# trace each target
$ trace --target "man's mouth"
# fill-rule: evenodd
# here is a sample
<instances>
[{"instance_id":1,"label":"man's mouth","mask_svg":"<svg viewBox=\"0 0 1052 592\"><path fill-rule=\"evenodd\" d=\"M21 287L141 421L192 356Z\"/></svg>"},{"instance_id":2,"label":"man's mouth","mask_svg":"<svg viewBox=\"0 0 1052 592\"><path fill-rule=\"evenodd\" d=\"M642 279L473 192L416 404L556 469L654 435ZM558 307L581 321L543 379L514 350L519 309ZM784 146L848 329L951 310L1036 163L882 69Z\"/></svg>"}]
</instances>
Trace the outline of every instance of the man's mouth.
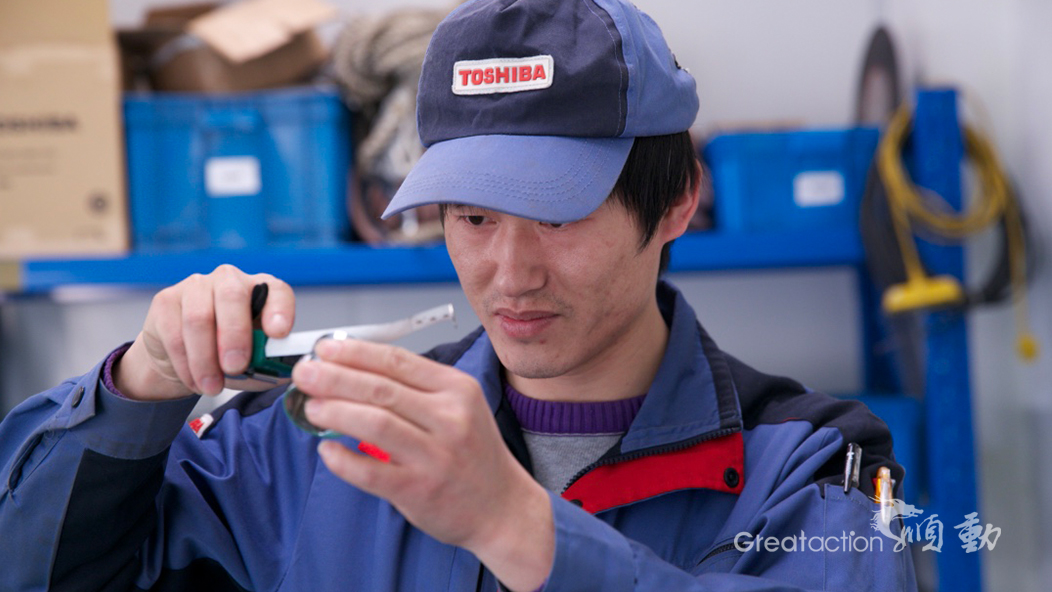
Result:
<instances>
[{"instance_id":1,"label":"man's mouth","mask_svg":"<svg viewBox=\"0 0 1052 592\"><path fill-rule=\"evenodd\" d=\"M498 316L517 321L530 321L555 316L554 312L541 310L525 310L519 311L503 308L493 311Z\"/></svg>"},{"instance_id":2,"label":"man's mouth","mask_svg":"<svg viewBox=\"0 0 1052 592\"><path fill-rule=\"evenodd\" d=\"M510 337L517 339L527 339L535 337L541 333L559 316L551 311L535 310L517 310L501 308L494 311L494 315L498 320L501 330Z\"/></svg>"}]
</instances>

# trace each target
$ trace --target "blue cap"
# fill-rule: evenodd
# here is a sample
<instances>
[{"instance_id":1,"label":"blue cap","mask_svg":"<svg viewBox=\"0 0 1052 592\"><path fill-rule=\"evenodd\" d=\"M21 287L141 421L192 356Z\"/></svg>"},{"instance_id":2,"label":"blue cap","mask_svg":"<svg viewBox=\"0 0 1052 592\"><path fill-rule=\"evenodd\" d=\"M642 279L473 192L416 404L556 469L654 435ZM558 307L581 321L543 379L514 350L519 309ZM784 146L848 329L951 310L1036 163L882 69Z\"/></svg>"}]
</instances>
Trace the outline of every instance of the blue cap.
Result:
<instances>
[{"instance_id":1,"label":"blue cap","mask_svg":"<svg viewBox=\"0 0 1052 592\"><path fill-rule=\"evenodd\" d=\"M690 129L699 108L694 78L677 63L654 20L625 0L473 0L458 7L436 28L424 59L418 93L417 116L421 140L428 148L389 203L384 219L409 208L436 203L466 204L551 223L566 223L586 217L610 195L636 137L670 134Z\"/></svg>"}]
</instances>

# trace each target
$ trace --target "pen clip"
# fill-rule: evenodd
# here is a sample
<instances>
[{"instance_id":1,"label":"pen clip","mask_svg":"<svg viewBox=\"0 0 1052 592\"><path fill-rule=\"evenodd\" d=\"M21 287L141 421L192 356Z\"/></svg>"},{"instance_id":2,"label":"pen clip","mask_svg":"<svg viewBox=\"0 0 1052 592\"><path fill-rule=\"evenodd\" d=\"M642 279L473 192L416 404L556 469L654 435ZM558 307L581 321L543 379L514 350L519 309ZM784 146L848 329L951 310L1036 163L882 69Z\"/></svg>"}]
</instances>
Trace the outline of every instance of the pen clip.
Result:
<instances>
[{"instance_id":1,"label":"pen clip","mask_svg":"<svg viewBox=\"0 0 1052 592\"><path fill-rule=\"evenodd\" d=\"M861 464L862 448L856 443L849 443L847 449L844 471L844 482L843 486L845 495L849 493L852 487L857 488L859 484L859 475Z\"/></svg>"},{"instance_id":2,"label":"pen clip","mask_svg":"<svg viewBox=\"0 0 1052 592\"><path fill-rule=\"evenodd\" d=\"M889 468L885 466L881 466L877 471L877 475L875 480L877 500L879 504L880 518L884 525L889 525L892 519L893 507L894 502L892 498L892 493L893 483L891 477L891 472Z\"/></svg>"}]
</instances>

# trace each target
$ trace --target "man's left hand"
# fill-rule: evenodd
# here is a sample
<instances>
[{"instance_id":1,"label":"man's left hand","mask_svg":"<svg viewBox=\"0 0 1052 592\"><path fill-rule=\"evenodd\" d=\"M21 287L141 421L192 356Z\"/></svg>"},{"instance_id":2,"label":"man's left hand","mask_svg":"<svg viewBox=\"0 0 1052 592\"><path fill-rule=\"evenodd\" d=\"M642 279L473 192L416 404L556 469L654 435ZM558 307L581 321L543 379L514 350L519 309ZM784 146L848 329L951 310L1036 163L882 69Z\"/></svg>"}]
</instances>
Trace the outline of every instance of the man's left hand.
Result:
<instances>
[{"instance_id":1,"label":"man's left hand","mask_svg":"<svg viewBox=\"0 0 1052 592\"><path fill-rule=\"evenodd\" d=\"M473 553L511 590L533 590L542 584L551 569L554 553L554 527L548 494L515 459L505 445L478 382L468 374L394 346L355 340L325 340L316 346L317 360L297 363L292 376L297 387L312 397L306 407L307 418L315 425L373 444L387 453L390 459L382 460L353 451L334 441L322 441L318 451L327 467L339 477L362 490L386 499L411 523L438 540L467 549Z\"/></svg>"}]
</instances>

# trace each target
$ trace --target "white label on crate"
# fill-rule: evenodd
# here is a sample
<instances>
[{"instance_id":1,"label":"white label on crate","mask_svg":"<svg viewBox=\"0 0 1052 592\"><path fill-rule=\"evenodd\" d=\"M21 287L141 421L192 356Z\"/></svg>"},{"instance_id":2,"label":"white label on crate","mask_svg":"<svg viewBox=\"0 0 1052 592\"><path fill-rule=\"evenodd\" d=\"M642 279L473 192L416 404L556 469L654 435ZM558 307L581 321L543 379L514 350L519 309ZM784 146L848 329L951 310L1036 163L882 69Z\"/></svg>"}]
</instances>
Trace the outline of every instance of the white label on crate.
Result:
<instances>
[{"instance_id":1,"label":"white label on crate","mask_svg":"<svg viewBox=\"0 0 1052 592\"><path fill-rule=\"evenodd\" d=\"M255 195L261 192L261 183L260 164L257 158L249 156L238 156L236 157L214 157L207 160L205 164L205 185L206 193L211 197L225 197L251 195Z\"/></svg>"},{"instance_id":2,"label":"white label on crate","mask_svg":"<svg viewBox=\"0 0 1052 592\"><path fill-rule=\"evenodd\" d=\"M809 207L834 205L842 202L845 196L844 179L841 173L834 171L808 171L797 174L794 179L793 188L794 201L798 207Z\"/></svg>"}]
</instances>

